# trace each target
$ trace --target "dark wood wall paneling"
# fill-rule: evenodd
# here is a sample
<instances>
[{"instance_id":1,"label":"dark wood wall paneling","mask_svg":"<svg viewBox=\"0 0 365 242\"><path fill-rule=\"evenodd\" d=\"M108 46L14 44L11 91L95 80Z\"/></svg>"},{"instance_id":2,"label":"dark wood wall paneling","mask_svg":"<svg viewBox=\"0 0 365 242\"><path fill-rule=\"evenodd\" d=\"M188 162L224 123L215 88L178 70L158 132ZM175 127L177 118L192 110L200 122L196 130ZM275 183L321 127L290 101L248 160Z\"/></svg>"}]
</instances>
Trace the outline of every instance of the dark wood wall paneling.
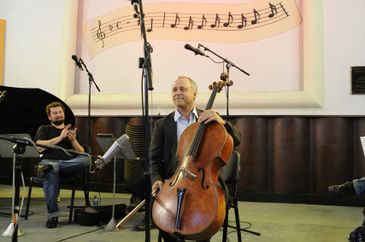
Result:
<instances>
[{"instance_id":1,"label":"dark wood wall paneling","mask_svg":"<svg viewBox=\"0 0 365 242\"><path fill-rule=\"evenodd\" d=\"M365 134L365 118L359 117L342 117L278 116L241 116L239 117L231 117L231 122L237 126L241 133L241 144L236 148L241 154L242 167L238 190L239 197L243 200L326 203L360 204L364 202L357 197L338 201L327 194L328 185L338 184L365 175L365 161L359 137ZM104 118L93 118L92 124L93 138L98 133L109 132L118 137L124 133L126 124L131 123L141 125L139 118L102 117ZM98 174L93 175L92 181L96 184L103 183L111 183L112 166L108 165ZM85 128L81 131L85 134L86 118L79 117L76 124ZM93 155L101 154L94 140L92 141ZM122 176L117 179L119 183L123 183L123 165L119 165L118 172Z\"/></svg>"},{"instance_id":2,"label":"dark wood wall paneling","mask_svg":"<svg viewBox=\"0 0 365 242\"><path fill-rule=\"evenodd\" d=\"M268 133L268 119L257 117L249 117L245 118L235 118L231 121L239 128L241 135L241 143L236 149L241 153L241 172L240 181L238 185L238 190L240 191L244 190L251 191L265 191L270 188L271 174L269 167L272 167L269 163L270 157L269 158Z\"/></svg>"},{"instance_id":3,"label":"dark wood wall paneling","mask_svg":"<svg viewBox=\"0 0 365 242\"><path fill-rule=\"evenodd\" d=\"M313 116L238 116L231 118L231 122L237 126L241 133L241 143L236 149L240 152L242 166L240 180L238 186L238 195L241 200L266 201L301 202L331 204L365 204L364 199L357 196L340 200L330 197L327 192L328 186L345 182L365 175L365 160L359 137L365 135L365 117L343 117L331 116L327 117ZM116 138L125 133L127 124L141 126L142 124L140 117L93 117L91 122L92 126L92 139L91 146L93 155L99 155L103 154L96 142L95 138L98 133L112 133ZM90 176L91 190L109 191L112 189L113 173L113 165L109 164L100 171ZM124 178L126 169L130 169L125 161L118 161L117 168L117 189L123 192L128 191ZM83 141L87 141L88 118L84 117L76 117L76 126L82 135ZM11 164L0 172L2 181L9 181L11 176ZM138 146L138 141L132 139L134 147Z\"/></svg>"},{"instance_id":4,"label":"dark wood wall paneling","mask_svg":"<svg viewBox=\"0 0 365 242\"><path fill-rule=\"evenodd\" d=\"M273 192L291 192L306 193L310 191L309 182L310 173L309 168L309 145L310 141L309 128L309 120L300 118L290 117L291 118L282 117L280 118L275 118L271 119L272 125L271 135L269 137L270 150L272 151L272 174Z\"/></svg>"},{"instance_id":5,"label":"dark wood wall paneling","mask_svg":"<svg viewBox=\"0 0 365 242\"><path fill-rule=\"evenodd\" d=\"M354 136L357 136L354 130L354 122L348 118L319 118L314 120L313 125L313 155L315 188L315 192L325 192L329 184L341 183L352 178L353 178L353 167L354 157L353 152Z\"/></svg>"}]
</instances>

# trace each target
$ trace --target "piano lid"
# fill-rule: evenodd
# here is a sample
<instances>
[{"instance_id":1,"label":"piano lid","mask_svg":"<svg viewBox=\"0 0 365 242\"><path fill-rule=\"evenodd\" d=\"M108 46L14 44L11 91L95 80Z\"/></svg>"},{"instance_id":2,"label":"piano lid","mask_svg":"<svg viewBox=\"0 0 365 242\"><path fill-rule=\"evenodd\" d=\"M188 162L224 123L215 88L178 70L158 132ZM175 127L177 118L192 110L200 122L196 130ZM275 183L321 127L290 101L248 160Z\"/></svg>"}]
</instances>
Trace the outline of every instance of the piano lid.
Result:
<instances>
[{"instance_id":1,"label":"piano lid","mask_svg":"<svg viewBox=\"0 0 365 242\"><path fill-rule=\"evenodd\" d=\"M50 124L45 109L48 104L55 101L61 102L65 108L65 123L74 125L75 121L74 115L70 108L61 100L57 97L39 88L19 88L4 86L0 85L0 134L11 133L29 133L32 138L33 138L38 127L43 124Z\"/></svg>"}]
</instances>

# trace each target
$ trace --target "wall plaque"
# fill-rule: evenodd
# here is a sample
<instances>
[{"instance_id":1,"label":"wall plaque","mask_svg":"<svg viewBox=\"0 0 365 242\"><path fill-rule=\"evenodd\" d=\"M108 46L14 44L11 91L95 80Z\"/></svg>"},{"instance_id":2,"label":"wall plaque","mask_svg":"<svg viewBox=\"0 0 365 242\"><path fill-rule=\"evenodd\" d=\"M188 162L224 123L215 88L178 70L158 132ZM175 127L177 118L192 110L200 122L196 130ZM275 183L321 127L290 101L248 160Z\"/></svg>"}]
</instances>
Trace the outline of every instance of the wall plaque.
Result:
<instances>
[{"instance_id":1,"label":"wall plaque","mask_svg":"<svg viewBox=\"0 0 365 242\"><path fill-rule=\"evenodd\" d=\"M365 66L359 66L357 67L352 67L351 70L352 92L352 94L365 94Z\"/></svg>"}]
</instances>

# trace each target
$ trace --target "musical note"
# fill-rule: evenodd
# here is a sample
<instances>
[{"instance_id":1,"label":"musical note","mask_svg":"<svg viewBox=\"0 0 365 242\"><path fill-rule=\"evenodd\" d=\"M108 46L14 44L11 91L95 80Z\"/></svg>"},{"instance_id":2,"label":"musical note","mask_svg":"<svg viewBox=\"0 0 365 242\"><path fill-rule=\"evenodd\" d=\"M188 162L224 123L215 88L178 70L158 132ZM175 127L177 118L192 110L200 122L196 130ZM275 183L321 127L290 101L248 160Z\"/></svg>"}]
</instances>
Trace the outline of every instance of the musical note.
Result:
<instances>
[{"instance_id":1,"label":"musical note","mask_svg":"<svg viewBox=\"0 0 365 242\"><path fill-rule=\"evenodd\" d=\"M241 15L241 25L240 23L237 27L238 29L242 29L242 28L247 26L247 21L246 17L242 14Z\"/></svg>"},{"instance_id":2,"label":"musical note","mask_svg":"<svg viewBox=\"0 0 365 242\"><path fill-rule=\"evenodd\" d=\"M122 29L122 28L121 24L122 25L121 21L117 21L116 24L116 28L118 29Z\"/></svg>"},{"instance_id":3,"label":"musical note","mask_svg":"<svg viewBox=\"0 0 365 242\"><path fill-rule=\"evenodd\" d=\"M220 19L218 15L219 14L216 14L215 23L210 25L211 28L214 28L219 27L220 23Z\"/></svg>"},{"instance_id":4,"label":"musical note","mask_svg":"<svg viewBox=\"0 0 365 242\"><path fill-rule=\"evenodd\" d=\"M228 21L222 25L225 27L226 27L230 26L233 21L233 17L231 13L232 12L229 12L228 17Z\"/></svg>"},{"instance_id":5,"label":"musical note","mask_svg":"<svg viewBox=\"0 0 365 242\"><path fill-rule=\"evenodd\" d=\"M102 48L104 48L104 40L106 36L105 34L101 29L101 22L102 21L98 20L98 24L97 37L101 42L102 44Z\"/></svg>"},{"instance_id":6,"label":"musical note","mask_svg":"<svg viewBox=\"0 0 365 242\"><path fill-rule=\"evenodd\" d=\"M170 25L172 29L173 28L174 28L178 27L176 26L179 25L180 21L180 19L178 15L179 14L176 14L175 21L175 23Z\"/></svg>"},{"instance_id":7,"label":"musical note","mask_svg":"<svg viewBox=\"0 0 365 242\"><path fill-rule=\"evenodd\" d=\"M289 14L288 13L282 4L281 2L280 5L280 6L283 10L287 16L288 18L289 16Z\"/></svg>"},{"instance_id":8,"label":"musical note","mask_svg":"<svg viewBox=\"0 0 365 242\"><path fill-rule=\"evenodd\" d=\"M190 28L190 31L193 27L193 24L194 22L191 16L190 16L188 24L188 26L184 27L184 30L189 30Z\"/></svg>"},{"instance_id":9,"label":"musical note","mask_svg":"<svg viewBox=\"0 0 365 242\"><path fill-rule=\"evenodd\" d=\"M267 16L270 18L274 17L277 13L277 9L275 5L274 5L269 2L269 7L270 5L271 13Z\"/></svg>"},{"instance_id":10,"label":"musical note","mask_svg":"<svg viewBox=\"0 0 365 242\"><path fill-rule=\"evenodd\" d=\"M173 39L180 40L187 36L182 36L181 30L189 35L189 39L200 41L228 41L233 38L243 42L250 41L281 33L299 25L303 21L295 1L291 0L282 0L278 1L270 0L256 0L254 4L231 4L221 3L215 4L215 8L210 8L210 5L204 4L199 4L200 12L190 10L191 5L178 3L170 5L168 9L163 10L164 4L162 4L158 8L154 5L143 14L146 20L146 32L153 33L152 38L164 38L171 35ZM124 43L137 38L131 36L139 36L138 33L141 22L139 17L133 15L129 8L125 7L115 12L113 11L89 21L85 28L89 31L84 33L90 47L93 56L98 53L113 46L116 43ZM224 31L231 37L223 37L218 34L205 34ZM264 34L257 35L257 30Z\"/></svg>"},{"instance_id":11,"label":"musical note","mask_svg":"<svg viewBox=\"0 0 365 242\"><path fill-rule=\"evenodd\" d=\"M151 18L150 25L150 29L149 27L146 31L148 32L152 32L153 28L153 18Z\"/></svg>"},{"instance_id":12,"label":"musical note","mask_svg":"<svg viewBox=\"0 0 365 242\"><path fill-rule=\"evenodd\" d=\"M207 20L204 14L202 16L202 20L201 25L198 25L197 28L199 29L203 29L205 26L207 22Z\"/></svg>"},{"instance_id":13,"label":"musical note","mask_svg":"<svg viewBox=\"0 0 365 242\"><path fill-rule=\"evenodd\" d=\"M251 21L252 26L253 25L257 24L259 19L260 19L260 14L255 8L254 11L254 15L255 19Z\"/></svg>"},{"instance_id":14,"label":"musical note","mask_svg":"<svg viewBox=\"0 0 365 242\"><path fill-rule=\"evenodd\" d=\"M164 11L163 20L162 26L164 29L165 25L166 11L165 13Z\"/></svg>"}]
</instances>

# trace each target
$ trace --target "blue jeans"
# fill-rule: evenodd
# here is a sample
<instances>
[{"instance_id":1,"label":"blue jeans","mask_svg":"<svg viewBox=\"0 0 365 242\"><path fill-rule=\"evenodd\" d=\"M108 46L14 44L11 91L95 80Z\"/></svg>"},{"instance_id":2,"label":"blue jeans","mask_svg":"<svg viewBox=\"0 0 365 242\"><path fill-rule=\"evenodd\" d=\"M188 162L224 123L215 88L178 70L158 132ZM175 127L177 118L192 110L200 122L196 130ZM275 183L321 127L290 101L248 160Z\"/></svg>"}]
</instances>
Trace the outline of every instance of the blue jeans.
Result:
<instances>
[{"instance_id":1,"label":"blue jeans","mask_svg":"<svg viewBox=\"0 0 365 242\"><path fill-rule=\"evenodd\" d=\"M354 179L353 181L353 185L357 195L361 195L365 193L365 177L362 177L358 179Z\"/></svg>"},{"instance_id":2,"label":"blue jeans","mask_svg":"<svg viewBox=\"0 0 365 242\"><path fill-rule=\"evenodd\" d=\"M73 177L83 172L89 166L91 161L89 157L85 155L79 155L69 160L55 160L45 159L40 162L40 164L50 164L53 166L53 170L44 173L43 189L47 206L47 217L50 218L58 216L59 210L57 202L57 198L58 194L60 181Z\"/></svg>"}]
</instances>

